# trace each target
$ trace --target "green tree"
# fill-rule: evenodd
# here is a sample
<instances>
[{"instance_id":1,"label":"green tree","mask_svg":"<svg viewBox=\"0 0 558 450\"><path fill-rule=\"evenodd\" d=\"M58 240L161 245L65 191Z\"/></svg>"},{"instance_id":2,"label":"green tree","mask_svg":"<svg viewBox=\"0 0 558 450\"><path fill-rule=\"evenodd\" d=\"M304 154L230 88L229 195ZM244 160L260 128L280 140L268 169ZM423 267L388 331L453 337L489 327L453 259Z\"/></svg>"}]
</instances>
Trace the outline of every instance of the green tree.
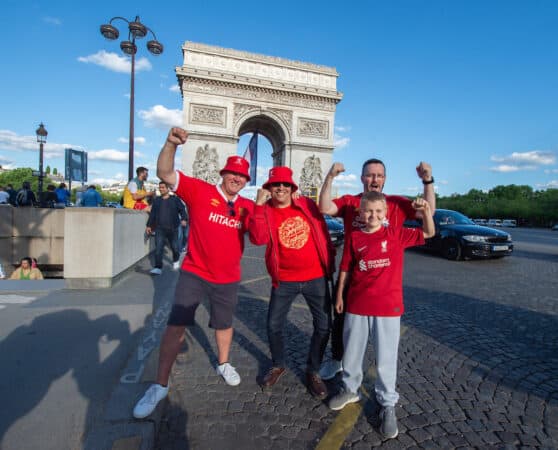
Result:
<instances>
[{"instance_id":1,"label":"green tree","mask_svg":"<svg viewBox=\"0 0 558 450\"><path fill-rule=\"evenodd\" d=\"M23 181L29 181L31 184L31 189L36 193L38 189L38 177L32 176L33 169L29 168L17 168L0 174L0 185L4 186L8 184L12 184L15 190L19 190L21 188ZM49 183L53 183L51 179L46 176L43 180L43 185L46 187Z\"/></svg>"},{"instance_id":2,"label":"green tree","mask_svg":"<svg viewBox=\"0 0 558 450\"><path fill-rule=\"evenodd\" d=\"M53 175L57 175L58 173L58 172L57 168L53 168L53 173L52 171Z\"/></svg>"},{"instance_id":3,"label":"green tree","mask_svg":"<svg viewBox=\"0 0 558 450\"><path fill-rule=\"evenodd\" d=\"M48 176L51 172L51 169L49 165L47 165L45 172Z\"/></svg>"}]
</instances>

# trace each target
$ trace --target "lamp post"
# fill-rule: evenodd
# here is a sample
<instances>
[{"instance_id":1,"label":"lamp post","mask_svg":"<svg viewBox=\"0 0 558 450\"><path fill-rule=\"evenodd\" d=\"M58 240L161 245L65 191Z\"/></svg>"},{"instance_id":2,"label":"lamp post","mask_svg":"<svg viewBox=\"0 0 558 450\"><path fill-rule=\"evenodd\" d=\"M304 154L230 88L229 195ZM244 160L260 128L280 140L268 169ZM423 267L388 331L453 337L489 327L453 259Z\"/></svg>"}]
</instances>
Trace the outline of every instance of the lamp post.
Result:
<instances>
[{"instance_id":1,"label":"lamp post","mask_svg":"<svg viewBox=\"0 0 558 450\"><path fill-rule=\"evenodd\" d=\"M109 40L116 40L119 36L119 30L111 24L116 19L124 21L128 24L128 40L124 40L120 42L120 48L126 54L131 56L130 114L129 139L129 164L128 171L129 179L133 179L134 169L134 103L135 55L137 51L135 40L146 36L148 31L152 34L154 39L147 42L147 50L154 55L160 55L163 51L163 45L157 40L153 31L141 22L139 16L136 16L134 21L130 21L122 17L116 16L111 19L108 24L101 25L100 30L101 34Z\"/></svg>"},{"instance_id":2,"label":"lamp post","mask_svg":"<svg viewBox=\"0 0 558 450\"><path fill-rule=\"evenodd\" d=\"M39 142L39 167L38 190L38 200L40 205L42 205L43 195L43 147L47 137L48 133L44 126L45 125L41 122L38 129L36 130L37 142Z\"/></svg>"}]
</instances>

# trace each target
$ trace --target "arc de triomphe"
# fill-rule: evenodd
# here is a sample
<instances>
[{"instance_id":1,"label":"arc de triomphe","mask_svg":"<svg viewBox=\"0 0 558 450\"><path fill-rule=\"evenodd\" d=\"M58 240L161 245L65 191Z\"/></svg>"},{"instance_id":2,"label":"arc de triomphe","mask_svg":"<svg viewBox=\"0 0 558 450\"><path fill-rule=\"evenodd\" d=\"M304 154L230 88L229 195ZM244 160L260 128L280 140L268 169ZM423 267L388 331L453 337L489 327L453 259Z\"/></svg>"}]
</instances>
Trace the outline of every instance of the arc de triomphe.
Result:
<instances>
[{"instance_id":1,"label":"arc de triomphe","mask_svg":"<svg viewBox=\"0 0 558 450\"><path fill-rule=\"evenodd\" d=\"M184 127L189 131L189 138L182 151L182 167L185 173L216 183L219 178L218 172L228 156L237 154L238 138L245 133L256 132L266 137L273 147L273 165L287 165L293 170L295 180L306 195L314 195L321 185L322 179L332 162L335 109L343 95L336 90L337 72L334 68L196 43L186 42L183 46L183 65L175 70L182 90ZM258 178L258 184L264 182Z\"/></svg>"}]
</instances>

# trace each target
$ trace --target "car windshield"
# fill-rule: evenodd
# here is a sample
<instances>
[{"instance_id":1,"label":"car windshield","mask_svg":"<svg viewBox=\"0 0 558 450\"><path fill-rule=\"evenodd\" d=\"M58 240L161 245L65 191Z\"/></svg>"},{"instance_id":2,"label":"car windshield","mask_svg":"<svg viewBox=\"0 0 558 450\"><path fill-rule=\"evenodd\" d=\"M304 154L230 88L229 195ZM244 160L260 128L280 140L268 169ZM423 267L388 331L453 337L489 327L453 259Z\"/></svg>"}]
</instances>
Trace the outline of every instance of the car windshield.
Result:
<instances>
[{"instance_id":1,"label":"car windshield","mask_svg":"<svg viewBox=\"0 0 558 450\"><path fill-rule=\"evenodd\" d=\"M436 211L434 218L437 225L465 224L469 225L473 224L474 226L474 222L466 216L460 213L453 211Z\"/></svg>"}]
</instances>

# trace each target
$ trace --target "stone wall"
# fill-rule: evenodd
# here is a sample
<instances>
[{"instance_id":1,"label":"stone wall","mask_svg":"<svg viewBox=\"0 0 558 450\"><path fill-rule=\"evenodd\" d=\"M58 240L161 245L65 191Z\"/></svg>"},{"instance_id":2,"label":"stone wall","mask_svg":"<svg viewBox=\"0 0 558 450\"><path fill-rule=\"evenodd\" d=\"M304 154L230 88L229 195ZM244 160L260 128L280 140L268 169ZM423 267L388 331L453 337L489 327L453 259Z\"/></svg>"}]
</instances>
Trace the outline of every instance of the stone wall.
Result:
<instances>
[{"instance_id":1,"label":"stone wall","mask_svg":"<svg viewBox=\"0 0 558 450\"><path fill-rule=\"evenodd\" d=\"M88 288L109 287L127 270L150 253L150 242L143 239L147 217L146 212L111 208L75 208L57 209L35 208L14 208L10 206L0 206L0 261L8 277L23 256L36 257L40 266L63 266L67 288Z\"/></svg>"}]
</instances>

